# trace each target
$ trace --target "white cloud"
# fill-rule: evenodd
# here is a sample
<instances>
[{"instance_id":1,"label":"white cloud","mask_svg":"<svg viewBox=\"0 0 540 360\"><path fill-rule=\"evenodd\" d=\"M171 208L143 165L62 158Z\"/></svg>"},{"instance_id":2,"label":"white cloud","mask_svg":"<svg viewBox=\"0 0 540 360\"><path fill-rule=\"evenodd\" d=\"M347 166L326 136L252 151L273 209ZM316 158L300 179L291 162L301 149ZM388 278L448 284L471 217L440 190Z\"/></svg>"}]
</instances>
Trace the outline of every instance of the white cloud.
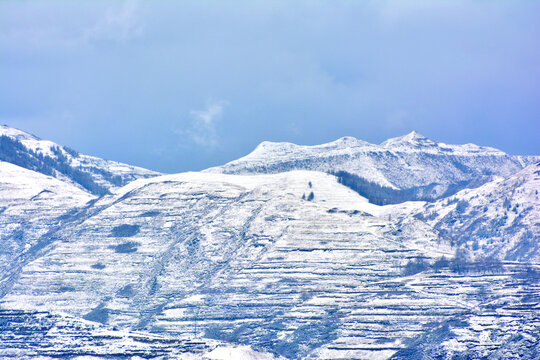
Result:
<instances>
[{"instance_id":1,"label":"white cloud","mask_svg":"<svg viewBox=\"0 0 540 360\"><path fill-rule=\"evenodd\" d=\"M208 103L205 109L201 110L194 110L190 111L191 121L191 127L184 131L181 130L176 132L181 135L186 135L194 142L199 145L209 147L214 147L218 145L218 140L216 130L216 123L223 115L225 106L227 106L229 102L222 100L214 101Z\"/></svg>"},{"instance_id":2,"label":"white cloud","mask_svg":"<svg viewBox=\"0 0 540 360\"><path fill-rule=\"evenodd\" d=\"M196 125L211 128L213 127L215 121L221 117L223 113L224 107L227 103L226 101L219 101L212 103L208 104L206 110L193 110L189 113L193 118Z\"/></svg>"},{"instance_id":3,"label":"white cloud","mask_svg":"<svg viewBox=\"0 0 540 360\"><path fill-rule=\"evenodd\" d=\"M95 25L87 29L84 33L84 37L90 40L105 39L123 42L142 34L142 27L138 20L138 14L139 4L138 0L125 0L120 7L112 7L108 8L103 17L98 20Z\"/></svg>"}]
</instances>

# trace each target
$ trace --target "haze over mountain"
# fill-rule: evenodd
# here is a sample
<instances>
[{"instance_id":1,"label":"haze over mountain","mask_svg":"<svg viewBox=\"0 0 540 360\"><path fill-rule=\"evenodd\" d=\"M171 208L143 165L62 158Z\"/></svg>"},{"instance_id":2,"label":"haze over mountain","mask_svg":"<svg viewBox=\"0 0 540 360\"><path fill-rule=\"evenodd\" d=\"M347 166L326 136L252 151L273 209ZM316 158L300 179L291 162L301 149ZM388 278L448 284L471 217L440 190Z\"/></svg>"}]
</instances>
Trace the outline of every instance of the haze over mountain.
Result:
<instances>
[{"instance_id":1,"label":"haze over mountain","mask_svg":"<svg viewBox=\"0 0 540 360\"><path fill-rule=\"evenodd\" d=\"M16 358L80 356L207 359L217 355L295 359L452 358L537 358L540 353L540 196L540 157L510 156L498 150L474 145L438 144L414 132L376 145L349 137L314 147L265 142L245 157L207 171L166 175L86 156L5 126L0 158L15 162L0 161L0 356ZM79 171L108 191L99 194L77 181ZM106 179L121 177L123 187Z\"/></svg>"}]
</instances>

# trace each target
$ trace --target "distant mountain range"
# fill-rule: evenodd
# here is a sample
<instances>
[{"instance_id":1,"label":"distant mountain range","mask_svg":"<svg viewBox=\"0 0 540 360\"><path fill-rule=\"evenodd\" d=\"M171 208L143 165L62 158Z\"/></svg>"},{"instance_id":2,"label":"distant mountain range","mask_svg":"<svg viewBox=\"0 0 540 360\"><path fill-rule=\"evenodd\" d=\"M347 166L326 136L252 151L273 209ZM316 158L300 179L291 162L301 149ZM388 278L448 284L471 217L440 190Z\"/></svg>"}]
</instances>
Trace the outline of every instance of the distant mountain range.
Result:
<instances>
[{"instance_id":1,"label":"distant mountain range","mask_svg":"<svg viewBox=\"0 0 540 360\"><path fill-rule=\"evenodd\" d=\"M301 146L289 143L262 142L251 154L221 166L205 170L209 172L218 172L230 174L276 173L300 169L322 171L339 175L345 184L352 186L368 199L380 205L411 200L433 200L452 195L463 188L476 187L497 177L506 177L535 162L540 161L540 156L511 156L497 149L470 144L462 145L452 145L435 142L413 131L405 136L390 139L379 145L373 144L350 137L345 137L333 142L315 146Z\"/></svg>"},{"instance_id":2,"label":"distant mountain range","mask_svg":"<svg viewBox=\"0 0 540 360\"><path fill-rule=\"evenodd\" d=\"M368 359L539 358L540 347L540 156L509 156L499 150L473 145L450 145L434 142L414 132L376 145L349 137L316 147L264 142L246 157L200 172L166 175L88 156L4 125L0 139L0 357L12 358L93 356L97 358L120 357L207 359L227 358L272 359Z\"/></svg>"}]
</instances>

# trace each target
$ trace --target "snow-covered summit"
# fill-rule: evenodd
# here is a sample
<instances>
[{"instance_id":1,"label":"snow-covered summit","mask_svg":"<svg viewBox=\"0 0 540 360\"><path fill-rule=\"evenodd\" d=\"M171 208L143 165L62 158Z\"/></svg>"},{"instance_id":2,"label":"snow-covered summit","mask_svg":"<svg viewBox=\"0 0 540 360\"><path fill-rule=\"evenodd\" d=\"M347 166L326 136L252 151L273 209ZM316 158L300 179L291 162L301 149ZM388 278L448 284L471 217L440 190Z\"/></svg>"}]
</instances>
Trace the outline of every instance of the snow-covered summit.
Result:
<instances>
[{"instance_id":1,"label":"snow-covered summit","mask_svg":"<svg viewBox=\"0 0 540 360\"><path fill-rule=\"evenodd\" d=\"M380 144L381 147L388 148L392 148L406 146L413 146L417 148L422 147L432 147L437 146L437 143L421 134L415 131L413 131L405 135L389 139Z\"/></svg>"},{"instance_id":2,"label":"snow-covered summit","mask_svg":"<svg viewBox=\"0 0 540 360\"><path fill-rule=\"evenodd\" d=\"M474 144L468 144L456 145L437 142L415 131L414 131L402 136L388 139L380 144L381 147L398 151L408 151L439 152L464 156L471 154L488 154L507 155L500 150L490 147L481 146Z\"/></svg>"},{"instance_id":3,"label":"snow-covered summit","mask_svg":"<svg viewBox=\"0 0 540 360\"><path fill-rule=\"evenodd\" d=\"M18 140L30 140L39 141L40 139L34 135L31 134L10 126L3 124L5 125L0 125L0 135L9 136Z\"/></svg>"},{"instance_id":4,"label":"snow-covered summit","mask_svg":"<svg viewBox=\"0 0 540 360\"><path fill-rule=\"evenodd\" d=\"M265 173L275 173L299 169L313 170L333 173L346 172L372 184L396 190L415 189L421 198L437 198L465 187L473 181L475 186L489 180L494 176L508 176L520 170L537 158L530 157L511 156L497 149L470 144L452 145L434 141L412 130L412 132L403 136L389 139L379 145L370 143L351 137L345 137L329 143L311 146L296 145L291 143L263 142L250 154L221 166L205 170L208 172L234 174Z\"/></svg>"},{"instance_id":5,"label":"snow-covered summit","mask_svg":"<svg viewBox=\"0 0 540 360\"><path fill-rule=\"evenodd\" d=\"M312 150L319 151L344 149L371 146L374 145L350 136L346 136L334 141L327 143L313 146L307 145L299 145L288 142L279 142L263 141L256 147L252 154L257 152L272 153L276 155L285 155L288 153L303 152L308 153L314 151Z\"/></svg>"}]
</instances>

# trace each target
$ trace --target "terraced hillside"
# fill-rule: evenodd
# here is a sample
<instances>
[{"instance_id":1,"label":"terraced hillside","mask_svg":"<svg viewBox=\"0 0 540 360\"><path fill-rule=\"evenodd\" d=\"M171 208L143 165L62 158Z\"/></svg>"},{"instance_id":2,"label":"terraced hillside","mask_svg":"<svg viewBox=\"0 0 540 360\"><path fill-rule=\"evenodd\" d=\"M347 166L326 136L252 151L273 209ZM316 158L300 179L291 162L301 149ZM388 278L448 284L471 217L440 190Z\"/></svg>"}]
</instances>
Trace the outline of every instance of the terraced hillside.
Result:
<instances>
[{"instance_id":1,"label":"terraced hillside","mask_svg":"<svg viewBox=\"0 0 540 360\"><path fill-rule=\"evenodd\" d=\"M191 356L201 358L204 352L210 348L207 343L211 343L215 347L217 342L175 338L139 332L130 332L111 329L101 325L69 316L49 313L45 312L0 310L0 354L3 359L28 359L32 358L49 359L86 357L87 358L121 358L119 359L178 357Z\"/></svg>"},{"instance_id":2,"label":"terraced hillside","mask_svg":"<svg viewBox=\"0 0 540 360\"><path fill-rule=\"evenodd\" d=\"M410 216L424 211L424 203L414 202L384 206L373 205L330 175L306 170L272 175L226 175L210 173L186 173L136 181L72 214L70 222L53 230L41 256L27 259L0 287L3 295L0 305L3 310L61 312L128 331L155 332L167 337L216 339L230 343L244 344L291 359L362 359L421 356L498 356L532 358L538 354L539 330L539 267L533 257L527 262L505 260L492 266L457 266L452 260L457 249L456 242L419 217Z\"/></svg>"},{"instance_id":3,"label":"terraced hillside","mask_svg":"<svg viewBox=\"0 0 540 360\"><path fill-rule=\"evenodd\" d=\"M70 210L83 206L95 197L73 185L45 175L8 163L0 161L0 265L0 278L4 278L7 273L19 266L22 260L21 256L34 256L50 238L49 234L52 229L56 228L62 223L62 219L67 220Z\"/></svg>"}]
</instances>

